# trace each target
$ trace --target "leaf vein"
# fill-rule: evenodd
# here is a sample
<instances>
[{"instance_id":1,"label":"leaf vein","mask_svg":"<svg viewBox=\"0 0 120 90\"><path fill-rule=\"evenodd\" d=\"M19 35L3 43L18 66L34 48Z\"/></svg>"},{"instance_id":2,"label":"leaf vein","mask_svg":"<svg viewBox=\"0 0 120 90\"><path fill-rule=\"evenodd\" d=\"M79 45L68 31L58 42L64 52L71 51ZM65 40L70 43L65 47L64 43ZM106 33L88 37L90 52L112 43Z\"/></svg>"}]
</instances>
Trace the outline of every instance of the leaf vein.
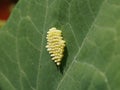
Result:
<instances>
[{"instance_id":1,"label":"leaf vein","mask_svg":"<svg viewBox=\"0 0 120 90\"><path fill-rule=\"evenodd\" d=\"M96 17L91 25L91 27L88 31L84 39L83 40L82 45L81 43L81 47L78 48L78 51L75 56L73 60L69 66L66 72L67 73L68 73L70 69L71 69L73 64L76 60L76 59L78 56L81 50L82 49L86 39L87 39L87 37L91 30L94 24L94 23L96 20L100 12L100 9L99 11ZM64 81L65 77L67 74L65 74L62 79L61 78L59 85L58 83L57 90L58 90L62 82ZM101 8L104 3L106 1L104 0L103 3L102 3L100 8Z\"/></svg>"},{"instance_id":2,"label":"leaf vein","mask_svg":"<svg viewBox=\"0 0 120 90\"><path fill-rule=\"evenodd\" d=\"M36 83L36 90L40 89L39 88L39 80L40 76L39 78L40 72L40 63L43 51L44 44L43 46L44 41L45 31L45 27L47 19L48 9L48 0L45 0L46 4L45 7L46 5L45 15L43 27L43 32L42 36L41 45L40 49L41 49L39 60L38 65L38 70L36 71L38 71Z\"/></svg>"},{"instance_id":3,"label":"leaf vein","mask_svg":"<svg viewBox=\"0 0 120 90\"><path fill-rule=\"evenodd\" d=\"M1 72L0 73L3 77L3 78L7 79L6 80L13 89L16 90L16 89L8 78Z\"/></svg>"}]
</instances>

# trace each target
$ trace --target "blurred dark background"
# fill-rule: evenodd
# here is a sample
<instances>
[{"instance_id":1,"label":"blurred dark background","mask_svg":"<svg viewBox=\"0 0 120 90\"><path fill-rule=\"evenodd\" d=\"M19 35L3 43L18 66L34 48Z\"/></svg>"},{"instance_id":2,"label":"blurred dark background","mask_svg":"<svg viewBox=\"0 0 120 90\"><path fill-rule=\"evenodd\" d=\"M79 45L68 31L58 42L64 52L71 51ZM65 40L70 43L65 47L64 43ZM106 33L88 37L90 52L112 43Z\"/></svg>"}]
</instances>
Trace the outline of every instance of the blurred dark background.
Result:
<instances>
[{"instance_id":1,"label":"blurred dark background","mask_svg":"<svg viewBox=\"0 0 120 90\"><path fill-rule=\"evenodd\" d=\"M6 21L9 17L9 16L12 11L12 10L17 2L19 1L17 0L0 0L0 21Z\"/></svg>"}]
</instances>

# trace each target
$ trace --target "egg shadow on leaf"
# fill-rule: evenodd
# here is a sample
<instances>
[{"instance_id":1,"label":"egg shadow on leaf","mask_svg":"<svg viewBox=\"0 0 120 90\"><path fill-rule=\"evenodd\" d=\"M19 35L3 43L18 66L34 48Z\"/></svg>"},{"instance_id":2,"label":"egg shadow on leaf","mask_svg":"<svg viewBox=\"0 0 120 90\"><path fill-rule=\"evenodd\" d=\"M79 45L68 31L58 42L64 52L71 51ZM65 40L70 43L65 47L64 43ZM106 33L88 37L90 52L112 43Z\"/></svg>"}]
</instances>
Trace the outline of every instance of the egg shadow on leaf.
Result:
<instances>
[{"instance_id":1,"label":"egg shadow on leaf","mask_svg":"<svg viewBox=\"0 0 120 90\"><path fill-rule=\"evenodd\" d=\"M62 65L58 66L57 67L61 74L63 74L65 66L66 66L67 56L68 58L68 52L67 47L65 47L63 55L64 55L62 59L61 64Z\"/></svg>"}]
</instances>

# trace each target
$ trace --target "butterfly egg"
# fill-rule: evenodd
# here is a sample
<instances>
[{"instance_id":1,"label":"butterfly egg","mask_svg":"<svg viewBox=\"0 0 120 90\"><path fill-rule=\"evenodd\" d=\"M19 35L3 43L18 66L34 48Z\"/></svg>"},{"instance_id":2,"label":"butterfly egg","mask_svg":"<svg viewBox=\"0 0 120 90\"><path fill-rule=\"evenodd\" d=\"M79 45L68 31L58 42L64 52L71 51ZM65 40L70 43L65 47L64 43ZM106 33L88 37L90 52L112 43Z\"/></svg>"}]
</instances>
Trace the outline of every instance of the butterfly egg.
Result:
<instances>
[{"instance_id":1,"label":"butterfly egg","mask_svg":"<svg viewBox=\"0 0 120 90\"><path fill-rule=\"evenodd\" d=\"M46 36L47 41L47 45L46 46L47 50L52 58L52 59L56 64L57 65L59 66L61 63L62 57L63 59L63 54L65 45L65 41L63 39L62 35L62 31L58 30L54 27L50 29L49 30L47 33L47 38Z\"/></svg>"}]
</instances>

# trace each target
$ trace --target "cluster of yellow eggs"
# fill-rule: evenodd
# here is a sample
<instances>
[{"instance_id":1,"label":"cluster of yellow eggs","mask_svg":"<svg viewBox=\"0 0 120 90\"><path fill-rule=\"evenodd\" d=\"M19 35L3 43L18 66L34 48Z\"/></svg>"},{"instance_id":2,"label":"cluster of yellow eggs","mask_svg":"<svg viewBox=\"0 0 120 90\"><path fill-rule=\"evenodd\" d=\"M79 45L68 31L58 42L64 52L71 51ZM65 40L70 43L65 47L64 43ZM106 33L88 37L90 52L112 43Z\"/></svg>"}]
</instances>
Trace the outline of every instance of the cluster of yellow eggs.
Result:
<instances>
[{"instance_id":1,"label":"cluster of yellow eggs","mask_svg":"<svg viewBox=\"0 0 120 90\"><path fill-rule=\"evenodd\" d=\"M47 50L50 54L52 58L52 59L56 64L57 65L59 66L61 63L62 57L63 59L63 54L65 45L65 41L63 39L61 30L58 30L54 27L50 29L49 30L47 33L47 38L46 36L47 42L47 47L46 45Z\"/></svg>"}]
</instances>

